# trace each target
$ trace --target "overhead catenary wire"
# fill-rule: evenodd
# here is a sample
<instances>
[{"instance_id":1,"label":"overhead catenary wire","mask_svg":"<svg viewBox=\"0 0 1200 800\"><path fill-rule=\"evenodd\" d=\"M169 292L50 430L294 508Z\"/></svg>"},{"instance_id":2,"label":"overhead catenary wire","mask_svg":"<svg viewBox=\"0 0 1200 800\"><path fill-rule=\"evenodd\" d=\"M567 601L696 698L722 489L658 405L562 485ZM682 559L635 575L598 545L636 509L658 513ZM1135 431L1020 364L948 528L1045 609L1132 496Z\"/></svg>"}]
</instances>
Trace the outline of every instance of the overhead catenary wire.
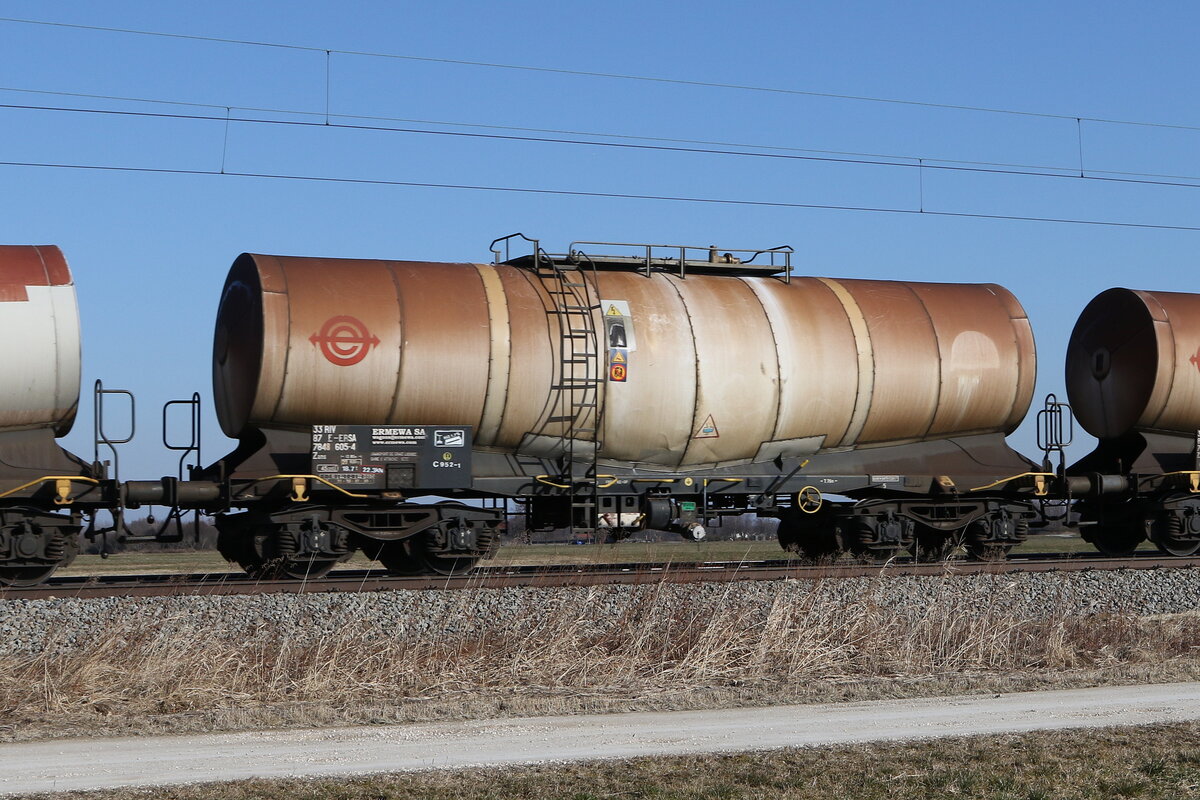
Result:
<instances>
[{"instance_id":1,"label":"overhead catenary wire","mask_svg":"<svg viewBox=\"0 0 1200 800\"><path fill-rule=\"evenodd\" d=\"M1200 126L1161 122L1087 116L1075 113L1056 113L883 97L712 81L704 81L655 76L458 59L407 54L366 51L200 35L10 17L0 17L0 22L141 36L177 39L337 55L458 65L628 81L635 81L729 90L803 96L859 102L891 104L982 113L1160 128L1200 131Z\"/></svg>"},{"instance_id":2,"label":"overhead catenary wire","mask_svg":"<svg viewBox=\"0 0 1200 800\"><path fill-rule=\"evenodd\" d=\"M864 212L1031 222L1173 231L1200 232L1200 226L1147 223L1024 215L995 214L911 208L863 206L726 198L715 198L526 187L426 182L239 171L97 165L26 161L0 161L0 166L177 175L208 176L348 184L514 193L612 199L656 201L721 205Z\"/></svg>"},{"instance_id":3,"label":"overhead catenary wire","mask_svg":"<svg viewBox=\"0 0 1200 800\"><path fill-rule=\"evenodd\" d=\"M705 82L650 76L597 72L485 62L311 46L253 40L7 17L0 17L0 22L154 37L302 51L323 54L324 90L324 112L263 108L245 108L223 104L212 104L51 91L1 86L0 91L8 91L224 109L228 115L234 110L314 116L322 116L327 124L331 121L331 59L334 54L561 73L573 75L788 93L866 102L891 103L1073 121L1077 132L1078 167L1062 167L1054 165L939 158L927 153L919 155L880 154L743 143L536 128L360 115L332 115L337 118L572 135L589 137L818 154L828 156L913 162L906 166L924 165L946 169L958 166L995 167L1004 173L1019 174L1023 170L1056 172L1079 169L1079 177L1084 177L1083 162L1082 122L1088 122L1200 131L1200 127L1176 124L954 104L820 92L804 90ZM1092 169L1091 178L1102 179L1110 176L1120 182L1191 187L1192 183L1172 183L1176 181L1200 181L1200 176L1166 173ZM1122 181L1121 178L1157 178L1153 181Z\"/></svg>"},{"instance_id":4,"label":"overhead catenary wire","mask_svg":"<svg viewBox=\"0 0 1200 800\"><path fill-rule=\"evenodd\" d=\"M881 163L887 160L910 162L908 166L931 165L994 167L999 172L1018 174L1020 170L1039 170L1083 173L1081 166L1064 166L981 160L938 158L925 154L920 156L806 148L792 146L671 137L656 137L632 134L534 127L356 114L332 114L328 111L309 111L276 107L242 106L141 97L34 89L21 87L0 86L0 93L5 92L144 104L209 109L225 112L220 118L224 120L235 111L287 115L325 120L321 126L404 132L409 130L387 126L329 124L331 119L402 123L406 124L520 132L672 144L732 148L845 157L854 163L853 159L867 159L869 163ZM1200 175L1092 169L1091 176L1118 176L1200 182ZM96 113L123 113L114 109L99 109L31 104L0 104L0 108L54 111L74 111ZM277 121L251 118L234 118L230 121L271 123ZM176 115L180 118L210 119L203 115ZM1154 185L1174 185L1161 181L1153 181ZM155 116L150 112L142 112L146 116ZM737 156L742 153L723 153ZM132 116L137 112L123 112Z\"/></svg>"},{"instance_id":5,"label":"overhead catenary wire","mask_svg":"<svg viewBox=\"0 0 1200 800\"><path fill-rule=\"evenodd\" d=\"M506 191L545 194L913 214L1173 230L1200 230L1193 226L1054 217L925 210L924 171L961 172L1184 188L1200 188L1199 176L1099 170L1086 174L1082 168L1082 122L1095 122L1200 131L1200 127L917 101L655 77L361 51L217 37L0 17L1 22L192 40L323 53L325 86L324 112L243 108L225 105L40 90L14 87L0 90L209 109L214 113L190 114L24 104L0 104L2 109L216 121L224 123L220 171L203 169L142 168L111 165L13 161L0 164L14 166L136 171L168 174L225 175L249 178L324 181L483 191ZM1080 166L1028 165L913 156L854 153L803 148L592 132L564 131L468 123L331 114L331 61L333 54L433 62L627 80L639 80L686 85L836 98L846 100L898 104L1075 121L1079 150ZM508 186L490 186L226 171L230 124L320 127L507 141L739 157L784 159L868 166L917 169L919 184L917 209L674 196ZM356 120L547 134L535 136L352 123ZM238 114L234 111L311 117L320 121L267 119ZM571 137L582 136L610 141L595 141Z\"/></svg>"},{"instance_id":6,"label":"overhead catenary wire","mask_svg":"<svg viewBox=\"0 0 1200 800\"><path fill-rule=\"evenodd\" d=\"M30 104L0 104L0 109L164 119L221 122L227 125L232 122L260 125L368 131L545 144L558 144L589 147L801 161L925 170L1091 181L1182 188L1200 188L1200 177L1181 176L1176 179L1156 179L1107 173L1079 174L1066 167L1049 167L1019 168L974 166L960 162L948 163L911 157L859 157L789 153L757 152L660 144L647 144L519 135L358 124L331 121L340 118L336 114L325 121L308 121L229 116L229 106L224 114L199 114L84 108Z\"/></svg>"}]
</instances>

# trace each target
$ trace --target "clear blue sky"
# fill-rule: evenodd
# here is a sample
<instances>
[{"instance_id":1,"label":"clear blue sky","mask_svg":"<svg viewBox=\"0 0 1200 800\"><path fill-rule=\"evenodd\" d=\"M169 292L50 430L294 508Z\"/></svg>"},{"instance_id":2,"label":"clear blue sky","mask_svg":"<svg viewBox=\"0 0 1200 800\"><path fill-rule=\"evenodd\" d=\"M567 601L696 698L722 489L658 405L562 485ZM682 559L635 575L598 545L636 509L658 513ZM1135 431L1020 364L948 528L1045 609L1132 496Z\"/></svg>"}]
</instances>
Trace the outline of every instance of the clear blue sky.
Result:
<instances>
[{"instance_id":1,"label":"clear blue sky","mask_svg":"<svg viewBox=\"0 0 1200 800\"><path fill-rule=\"evenodd\" d=\"M385 124L497 134L483 125L733 143L736 150L797 155L795 148L926 159L996 162L1075 170L1084 170L1200 177L1200 131L1073 121L1081 117L1200 126L1196 93L1200 8L1191 3L816 3L306 2L108 2L4 0L0 16L354 51L556 68L1036 112L1063 119L336 54L327 59L330 112L427 121ZM158 446L158 408L165 399L210 392L210 332L228 264L242 251L299 255L486 261L489 240L516 230L539 236L554 250L575 239L796 247L799 273L828 276L1001 283L1017 293L1033 320L1040 356L1038 394L1063 393L1062 354L1074 318L1089 299L1108 286L1195 291L1200 232L921 215L166 174L0 166L0 242L60 244L74 270L83 318L85 389L96 377L139 396L139 438L122 459L123 478L173 473L173 459ZM222 122L0 109L0 160L211 171L227 171L890 208L1186 226L1200 226L1200 189L925 169L885 166L239 123ZM327 97L326 55L312 52L0 22L0 103L224 115L226 106L324 114ZM14 88L212 104L209 109L30 94ZM90 400L84 396L84 415L66 443L83 454L91 452ZM206 461L228 450L207 404ZM1026 452L1034 450L1029 423L1013 439ZM647 142L571 135L589 141Z\"/></svg>"}]
</instances>

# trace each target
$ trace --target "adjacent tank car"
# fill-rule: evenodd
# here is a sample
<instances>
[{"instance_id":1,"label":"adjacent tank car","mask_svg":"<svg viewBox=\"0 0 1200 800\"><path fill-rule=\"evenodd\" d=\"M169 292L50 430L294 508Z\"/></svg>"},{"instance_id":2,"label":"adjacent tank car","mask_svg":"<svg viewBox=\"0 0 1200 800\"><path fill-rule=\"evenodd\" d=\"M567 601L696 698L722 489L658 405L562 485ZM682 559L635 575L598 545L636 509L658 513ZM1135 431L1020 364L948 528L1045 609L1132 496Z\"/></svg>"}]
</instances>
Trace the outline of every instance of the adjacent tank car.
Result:
<instances>
[{"instance_id":1,"label":"adjacent tank car","mask_svg":"<svg viewBox=\"0 0 1200 800\"><path fill-rule=\"evenodd\" d=\"M1094 452L1069 468L1076 484L1087 480L1087 493L1078 504L1082 536L1108 555L1126 555L1148 538L1164 553L1189 556L1200 550L1200 364L1200 295L1110 288L1093 299L1079 317L1069 343L1066 364L1068 396L1080 425L1100 441Z\"/></svg>"},{"instance_id":2,"label":"adjacent tank car","mask_svg":"<svg viewBox=\"0 0 1200 800\"><path fill-rule=\"evenodd\" d=\"M75 557L84 513L110 507L118 502L116 484L107 478L103 466L90 463L62 449L54 439L69 432L76 417L80 392L81 337L75 289L69 268L60 250L53 246L0 246L0 364L4 365L5 389L0 394L0 584L27 585L41 582L59 566L67 564Z\"/></svg>"}]
</instances>

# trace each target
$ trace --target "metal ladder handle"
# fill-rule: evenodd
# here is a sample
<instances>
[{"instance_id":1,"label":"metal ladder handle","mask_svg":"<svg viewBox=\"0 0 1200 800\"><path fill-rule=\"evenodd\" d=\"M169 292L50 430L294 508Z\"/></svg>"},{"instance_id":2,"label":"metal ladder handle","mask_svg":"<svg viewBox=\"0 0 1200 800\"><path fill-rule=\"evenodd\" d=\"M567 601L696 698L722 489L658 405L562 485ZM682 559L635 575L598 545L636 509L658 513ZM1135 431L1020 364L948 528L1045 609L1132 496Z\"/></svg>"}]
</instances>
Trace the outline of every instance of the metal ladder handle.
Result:
<instances>
[{"instance_id":1,"label":"metal ladder handle","mask_svg":"<svg viewBox=\"0 0 1200 800\"><path fill-rule=\"evenodd\" d=\"M194 452L196 456L196 467L202 466L202 431L201 398L198 392L194 392L189 400L172 400L165 403L162 410L162 440L164 447L169 450L181 452L177 468L177 479L183 482L185 462L189 454ZM188 445L172 445L167 438L169 408L181 405L190 406L190 440ZM156 535L163 533L173 516L175 523L176 531L181 541L183 536L183 511L177 507L169 512L168 517ZM201 538L200 523L200 509L195 509L193 513L193 532L194 542L198 544Z\"/></svg>"},{"instance_id":2,"label":"metal ladder handle","mask_svg":"<svg viewBox=\"0 0 1200 800\"><path fill-rule=\"evenodd\" d=\"M99 450L101 444L106 445L111 452L113 459L113 480L119 480L119 455L116 445L132 442L136 432L136 399L131 391L120 389L104 389L101 379L96 379L94 386L94 426L95 430L94 451L94 462L99 463ZM130 404L130 429L128 435L122 438L116 438L108 436L104 428L104 399L105 395L123 395L129 398Z\"/></svg>"},{"instance_id":3,"label":"metal ladder handle","mask_svg":"<svg viewBox=\"0 0 1200 800\"><path fill-rule=\"evenodd\" d=\"M131 391L119 389L104 389L102 380L97 379L94 384L93 406L94 418L94 431L93 470L98 474L101 469L100 454L100 445L106 445L111 453L112 479L119 485L120 479L119 454L116 445L128 443L133 440L136 432L136 399ZM114 438L109 436L104 429L104 399L106 395L123 395L128 397L130 402L130 429L127 436ZM118 504L111 511L113 522L111 530L120 533L121 531L130 532L125 522L123 505ZM107 530L101 530L101 557L107 559L108 553ZM94 514L89 525L89 535L95 537Z\"/></svg>"},{"instance_id":4,"label":"metal ladder handle","mask_svg":"<svg viewBox=\"0 0 1200 800\"><path fill-rule=\"evenodd\" d=\"M179 479L183 480L184 463L189 453L196 452L197 466L202 462L201 449L201 399L199 393L194 392L191 399L167 401L163 406L162 413L162 442L165 448L174 451L181 452L177 474ZM170 407L183 405L190 406L190 440L188 445L174 445L169 442L167 437L168 425L168 415Z\"/></svg>"},{"instance_id":5,"label":"metal ladder handle","mask_svg":"<svg viewBox=\"0 0 1200 800\"><path fill-rule=\"evenodd\" d=\"M1057 453L1059 462L1058 473L1061 476L1065 474L1065 448L1073 443L1074 431L1074 418L1070 405L1057 401L1056 395L1052 393L1046 396L1043 409L1038 412L1036 433L1037 445L1044 455L1044 462L1048 465L1051 453Z\"/></svg>"}]
</instances>

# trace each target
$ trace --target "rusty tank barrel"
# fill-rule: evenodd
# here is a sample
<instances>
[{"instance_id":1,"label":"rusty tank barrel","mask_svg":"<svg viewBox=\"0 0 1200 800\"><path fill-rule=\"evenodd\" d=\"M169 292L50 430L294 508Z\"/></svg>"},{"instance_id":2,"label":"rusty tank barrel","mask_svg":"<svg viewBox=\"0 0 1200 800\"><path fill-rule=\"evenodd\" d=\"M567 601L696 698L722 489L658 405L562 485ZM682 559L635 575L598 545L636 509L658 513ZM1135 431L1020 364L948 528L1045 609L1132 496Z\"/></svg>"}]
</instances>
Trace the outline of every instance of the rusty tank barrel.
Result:
<instances>
[{"instance_id":1,"label":"rusty tank barrel","mask_svg":"<svg viewBox=\"0 0 1200 800\"><path fill-rule=\"evenodd\" d=\"M1081 426L1099 439L1113 439L1135 431L1159 431L1192 435L1200 428L1200 295L1112 288L1098 295L1083 310L1071 334L1066 361L1066 379L1069 401Z\"/></svg>"},{"instance_id":2,"label":"rusty tank barrel","mask_svg":"<svg viewBox=\"0 0 1200 800\"><path fill-rule=\"evenodd\" d=\"M1034 389L1035 351L1031 327L1019 302L1001 286L746 276L612 270L567 270L568 281L584 284L596 349L584 355L560 326L565 302L550 280L519 266L282 257L245 254L233 264L220 301L214 344L214 395L222 429L235 438L252 428L302 428L314 424L473 424L477 448L551 456L565 434L574 430L579 452L598 445L598 458L661 469L768 460L826 451L1013 430L1027 411ZM562 393L587 377L598 380L593 409L575 409L573 422L562 421Z\"/></svg>"}]
</instances>

